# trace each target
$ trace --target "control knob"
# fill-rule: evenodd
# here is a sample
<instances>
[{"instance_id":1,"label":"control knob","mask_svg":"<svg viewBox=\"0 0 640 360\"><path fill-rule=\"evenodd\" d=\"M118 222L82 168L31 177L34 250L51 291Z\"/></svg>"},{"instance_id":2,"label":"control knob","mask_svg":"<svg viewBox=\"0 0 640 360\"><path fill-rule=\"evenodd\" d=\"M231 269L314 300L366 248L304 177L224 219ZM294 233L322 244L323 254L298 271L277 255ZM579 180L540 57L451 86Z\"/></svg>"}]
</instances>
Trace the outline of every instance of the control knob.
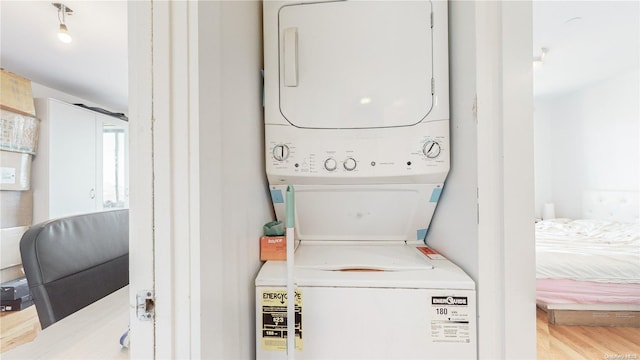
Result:
<instances>
[{"instance_id":1,"label":"control knob","mask_svg":"<svg viewBox=\"0 0 640 360\"><path fill-rule=\"evenodd\" d=\"M332 158L329 158L325 160L324 165L325 169L329 171L333 171L336 170L337 166L337 164L336 160Z\"/></svg>"},{"instance_id":2,"label":"control knob","mask_svg":"<svg viewBox=\"0 0 640 360\"><path fill-rule=\"evenodd\" d=\"M435 141L431 140L429 140L424 144L423 149L423 154L429 158L433 159L439 156L441 152L441 147L439 143Z\"/></svg>"},{"instance_id":3,"label":"control knob","mask_svg":"<svg viewBox=\"0 0 640 360\"><path fill-rule=\"evenodd\" d=\"M344 161L343 165L344 167L347 171L351 171L355 169L357 165L356 161L352 158L348 158Z\"/></svg>"},{"instance_id":4,"label":"control knob","mask_svg":"<svg viewBox=\"0 0 640 360\"><path fill-rule=\"evenodd\" d=\"M276 145L273 149L273 157L278 161L283 161L287 159L289 155L289 148L288 146L283 144L278 144L280 145Z\"/></svg>"}]
</instances>

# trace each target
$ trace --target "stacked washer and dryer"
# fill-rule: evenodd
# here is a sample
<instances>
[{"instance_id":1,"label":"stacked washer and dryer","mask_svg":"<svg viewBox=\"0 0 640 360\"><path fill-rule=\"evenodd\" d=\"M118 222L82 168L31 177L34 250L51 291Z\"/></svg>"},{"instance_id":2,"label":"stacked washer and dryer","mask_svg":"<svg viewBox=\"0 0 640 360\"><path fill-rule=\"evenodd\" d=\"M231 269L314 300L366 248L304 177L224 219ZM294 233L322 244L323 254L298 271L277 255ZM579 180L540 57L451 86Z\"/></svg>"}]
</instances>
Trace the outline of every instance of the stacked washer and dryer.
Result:
<instances>
[{"instance_id":1,"label":"stacked washer and dryer","mask_svg":"<svg viewBox=\"0 0 640 360\"><path fill-rule=\"evenodd\" d=\"M293 278L295 283L295 354L287 354L287 266L285 261L266 261L256 279L256 355L257 359L330 359L417 358L450 359L477 358L475 282L457 266L425 246L425 238L449 169L450 150L448 64L447 3L443 1L312 1L264 1L265 131L266 171L277 220L286 221L286 188L292 184L295 193L295 249Z\"/></svg>"}]
</instances>

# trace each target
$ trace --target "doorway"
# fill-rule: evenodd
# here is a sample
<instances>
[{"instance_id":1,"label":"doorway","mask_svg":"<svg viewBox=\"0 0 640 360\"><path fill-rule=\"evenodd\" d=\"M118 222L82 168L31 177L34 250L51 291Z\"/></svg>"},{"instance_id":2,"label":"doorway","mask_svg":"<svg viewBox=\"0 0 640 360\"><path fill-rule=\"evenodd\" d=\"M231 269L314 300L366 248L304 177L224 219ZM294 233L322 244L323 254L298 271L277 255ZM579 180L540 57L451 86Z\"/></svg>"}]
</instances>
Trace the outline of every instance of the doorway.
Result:
<instances>
[{"instance_id":1,"label":"doorway","mask_svg":"<svg viewBox=\"0 0 640 360\"><path fill-rule=\"evenodd\" d=\"M552 229L557 227L596 226L591 221L607 221L626 222L621 218L607 219L594 215L587 195L595 191L601 195L616 192L631 192L639 190L640 138L640 76L639 72L640 42L640 7L637 2L583 1L541 2L533 1L534 140L535 166L535 202L537 245L548 250L547 241ZM539 314L538 358L568 356L572 354L558 352L563 341L564 348L586 357L594 356L594 348L577 346L569 341L571 336L561 339L561 331L588 334L584 343L607 343L605 333L596 327L583 328L568 326L559 328L545 322L546 313ZM590 285L589 278L578 271L580 265L570 262L573 254L589 251L584 242L565 253L565 264L576 274L569 278L546 267L551 252L538 250L538 298L540 303L568 302L571 308L582 309L583 303L595 300L566 299L567 294L558 290L543 294L542 284L560 278L573 284ZM628 348L608 348L611 354L637 353Z\"/></svg>"}]
</instances>

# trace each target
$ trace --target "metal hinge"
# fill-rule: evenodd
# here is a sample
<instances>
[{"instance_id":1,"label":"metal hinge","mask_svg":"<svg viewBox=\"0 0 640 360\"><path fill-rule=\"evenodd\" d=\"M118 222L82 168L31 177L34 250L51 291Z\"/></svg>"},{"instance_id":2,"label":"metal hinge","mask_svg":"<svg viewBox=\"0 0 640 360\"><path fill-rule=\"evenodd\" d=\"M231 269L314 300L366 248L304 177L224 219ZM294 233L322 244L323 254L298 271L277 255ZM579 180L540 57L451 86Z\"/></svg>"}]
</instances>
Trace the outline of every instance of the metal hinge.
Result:
<instances>
[{"instance_id":1,"label":"metal hinge","mask_svg":"<svg viewBox=\"0 0 640 360\"><path fill-rule=\"evenodd\" d=\"M154 305L155 299L153 290L142 290L137 292L137 315L138 319L146 321L153 320L155 312Z\"/></svg>"},{"instance_id":2,"label":"metal hinge","mask_svg":"<svg viewBox=\"0 0 640 360\"><path fill-rule=\"evenodd\" d=\"M431 78L431 92L433 96L435 93L435 79L433 78Z\"/></svg>"}]
</instances>

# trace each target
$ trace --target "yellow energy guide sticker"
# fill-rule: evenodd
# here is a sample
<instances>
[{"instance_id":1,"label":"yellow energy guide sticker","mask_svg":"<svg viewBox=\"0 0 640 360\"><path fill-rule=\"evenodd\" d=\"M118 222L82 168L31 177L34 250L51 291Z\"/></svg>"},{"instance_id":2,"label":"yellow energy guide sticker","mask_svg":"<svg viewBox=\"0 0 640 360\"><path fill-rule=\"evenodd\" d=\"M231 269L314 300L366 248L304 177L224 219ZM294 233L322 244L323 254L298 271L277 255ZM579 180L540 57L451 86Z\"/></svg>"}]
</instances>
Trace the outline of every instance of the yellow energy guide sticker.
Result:
<instances>
[{"instance_id":1,"label":"yellow energy guide sticker","mask_svg":"<svg viewBox=\"0 0 640 360\"><path fill-rule=\"evenodd\" d=\"M287 293L286 289L270 289L268 290L262 290L262 299L261 303L262 309L262 350L286 351L287 347ZM303 350L302 325L302 291L299 289L295 289L295 340L296 350Z\"/></svg>"}]
</instances>

